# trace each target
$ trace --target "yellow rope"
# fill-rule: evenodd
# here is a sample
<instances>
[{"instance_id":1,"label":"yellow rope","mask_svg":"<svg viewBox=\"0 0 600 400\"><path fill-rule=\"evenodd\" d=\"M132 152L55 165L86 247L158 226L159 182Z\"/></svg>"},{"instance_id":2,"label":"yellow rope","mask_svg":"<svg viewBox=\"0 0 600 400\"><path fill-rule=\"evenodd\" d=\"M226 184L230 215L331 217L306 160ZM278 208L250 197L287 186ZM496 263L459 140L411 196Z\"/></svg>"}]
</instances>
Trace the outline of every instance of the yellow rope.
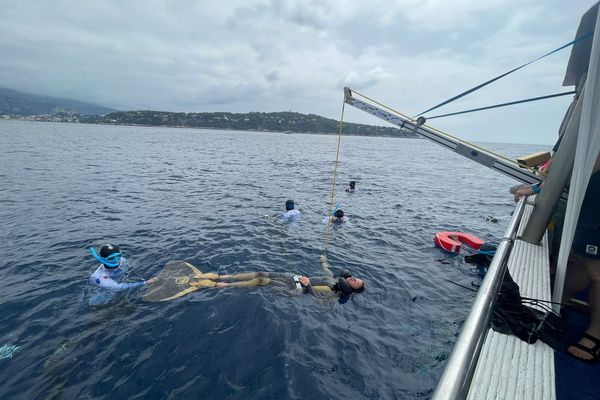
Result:
<instances>
[{"instance_id":1,"label":"yellow rope","mask_svg":"<svg viewBox=\"0 0 600 400\"><path fill-rule=\"evenodd\" d=\"M329 240L331 225L331 216L333 208L337 173L337 169L339 161L339 156L343 127L345 104L345 98L342 104L341 116L339 126L338 140L336 152L336 156L334 168L333 173L332 186L329 203L329 209L327 215L327 223L322 254L327 256L327 252Z\"/></svg>"},{"instance_id":2,"label":"yellow rope","mask_svg":"<svg viewBox=\"0 0 600 400\"><path fill-rule=\"evenodd\" d=\"M535 172L535 168L525 166L517 162L516 160L494 152L449 134L438 129L432 127L428 125L422 125L427 127L427 128L455 141L469 146L477 149L482 152L504 160L518 165L522 168ZM356 94L379 106L408 120L416 124L416 120L397 111L388 106L368 97L368 96L362 94L353 90L352 93Z\"/></svg>"}]
</instances>

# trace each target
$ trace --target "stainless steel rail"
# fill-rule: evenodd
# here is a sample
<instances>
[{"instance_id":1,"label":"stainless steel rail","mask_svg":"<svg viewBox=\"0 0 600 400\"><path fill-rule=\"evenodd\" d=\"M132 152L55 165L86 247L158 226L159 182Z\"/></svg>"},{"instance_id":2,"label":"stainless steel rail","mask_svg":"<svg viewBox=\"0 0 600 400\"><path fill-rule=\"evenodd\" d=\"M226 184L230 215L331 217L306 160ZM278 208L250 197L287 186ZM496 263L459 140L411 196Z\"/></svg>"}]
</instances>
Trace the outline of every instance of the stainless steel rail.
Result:
<instances>
[{"instance_id":1,"label":"stainless steel rail","mask_svg":"<svg viewBox=\"0 0 600 400\"><path fill-rule=\"evenodd\" d=\"M473 305L464 325L433 396L433 400L446 400L463 399L467 396L475 368L489 327L489 323L495 302L507 267L507 263L511 248L525 208L526 200L523 196L518 204L504 236L499 244L494 257L490 265L487 273L479 289Z\"/></svg>"}]
</instances>

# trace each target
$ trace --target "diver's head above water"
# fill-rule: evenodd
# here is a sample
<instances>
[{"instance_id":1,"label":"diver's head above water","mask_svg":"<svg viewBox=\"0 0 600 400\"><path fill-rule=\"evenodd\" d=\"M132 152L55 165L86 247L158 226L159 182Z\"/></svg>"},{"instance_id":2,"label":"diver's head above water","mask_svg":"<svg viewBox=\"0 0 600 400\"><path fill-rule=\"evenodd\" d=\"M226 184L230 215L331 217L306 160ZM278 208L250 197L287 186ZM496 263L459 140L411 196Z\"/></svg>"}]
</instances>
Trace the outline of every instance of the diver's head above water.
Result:
<instances>
[{"instance_id":1,"label":"diver's head above water","mask_svg":"<svg viewBox=\"0 0 600 400\"><path fill-rule=\"evenodd\" d=\"M337 209L332 217L330 217L331 222L345 222L344 213L345 212L341 209Z\"/></svg>"},{"instance_id":2,"label":"diver's head above water","mask_svg":"<svg viewBox=\"0 0 600 400\"><path fill-rule=\"evenodd\" d=\"M349 186L351 189L355 189L356 181L350 181Z\"/></svg>"},{"instance_id":3,"label":"diver's head above water","mask_svg":"<svg viewBox=\"0 0 600 400\"><path fill-rule=\"evenodd\" d=\"M362 292L365 286L363 280L358 278L353 277L349 271L345 270L340 273L337 284L337 289L341 294L343 296L348 296L354 292Z\"/></svg>"},{"instance_id":4,"label":"diver's head above water","mask_svg":"<svg viewBox=\"0 0 600 400\"><path fill-rule=\"evenodd\" d=\"M285 204L286 210L287 211L293 210L295 205L293 200L289 199L291 200L287 200Z\"/></svg>"},{"instance_id":5,"label":"diver's head above water","mask_svg":"<svg viewBox=\"0 0 600 400\"><path fill-rule=\"evenodd\" d=\"M90 248L92 255L101 263L107 268L115 268L119 267L122 255L118 246L110 244L106 244L101 248L99 256L96 252L94 248Z\"/></svg>"}]
</instances>

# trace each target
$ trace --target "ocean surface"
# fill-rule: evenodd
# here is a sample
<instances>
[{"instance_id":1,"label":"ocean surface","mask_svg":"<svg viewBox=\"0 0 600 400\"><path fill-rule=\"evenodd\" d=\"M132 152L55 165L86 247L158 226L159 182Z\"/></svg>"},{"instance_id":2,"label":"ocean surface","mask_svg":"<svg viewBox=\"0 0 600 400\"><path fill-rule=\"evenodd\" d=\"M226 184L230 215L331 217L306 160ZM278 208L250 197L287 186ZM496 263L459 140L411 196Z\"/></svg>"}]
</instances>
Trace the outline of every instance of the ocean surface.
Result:
<instances>
[{"instance_id":1,"label":"ocean surface","mask_svg":"<svg viewBox=\"0 0 600 400\"><path fill-rule=\"evenodd\" d=\"M272 271L319 275L329 197L331 193L337 136L318 135L0 121L0 255L0 399L423 399L431 397L475 294L448 281L470 286L482 280L479 269L434 247L433 234L445 230L469 232L492 242L505 232L514 204L507 188L516 182L425 140L343 136L334 198L349 218L349 223L332 228L328 254L333 272L346 268L366 281L366 290L345 302L316 300L308 295L294 295L266 287L199 290L179 299L160 303L142 302L143 288L116 297L104 305L89 305L94 292L87 279L97 266L88 248L110 242L118 245L128 259L131 278L148 278L160 272L168 260L186 260L203 271L225 274L253 271ZM537 145L483 144L503 154L515 157L550 147ZM300 221L289 224L277 217L290 197L302 213ZM342 189L353 179L360 191L349 194Z\"/></svg>"}]
</instances>

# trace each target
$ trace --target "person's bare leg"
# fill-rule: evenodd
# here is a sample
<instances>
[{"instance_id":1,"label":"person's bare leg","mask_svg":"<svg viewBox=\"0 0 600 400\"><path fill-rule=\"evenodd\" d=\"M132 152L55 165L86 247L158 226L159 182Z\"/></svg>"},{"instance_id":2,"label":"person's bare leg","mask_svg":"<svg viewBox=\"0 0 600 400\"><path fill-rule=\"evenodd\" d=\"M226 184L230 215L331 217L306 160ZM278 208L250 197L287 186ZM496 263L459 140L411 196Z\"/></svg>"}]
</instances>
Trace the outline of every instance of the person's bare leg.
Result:
<instances>
[{"instance_id":1,"label":"person's bare leg","mask_svg":"<svg viewBox=\"0 0 600 400\"><path fill-rule=\"evenodd\" d=\"M590 323L585 333L593 337L600 339L600 260L588 259L583 259L585 262L585 267L591 281L591 286L588 301L590 308ZM576 357L587 360L592 359L592 355L574 346L570 346L567 351ZM578 343L584 347L592 349L596 345L586 338L581 338Z\"/></svg>"},{"instance_id":2,"label":"person's bare leg","mask_svg":"<svg viewBox=\"0 0 600 400\"><path fill-rule=\"evenodd\" d=\"M587 259L577 255L571 254L569 258L563 293L562 303L567 304L572 304L571 299L575 294L585 289L590 283L590 277L587 269L585 265Z\"/></svg>"}]
</instances>

